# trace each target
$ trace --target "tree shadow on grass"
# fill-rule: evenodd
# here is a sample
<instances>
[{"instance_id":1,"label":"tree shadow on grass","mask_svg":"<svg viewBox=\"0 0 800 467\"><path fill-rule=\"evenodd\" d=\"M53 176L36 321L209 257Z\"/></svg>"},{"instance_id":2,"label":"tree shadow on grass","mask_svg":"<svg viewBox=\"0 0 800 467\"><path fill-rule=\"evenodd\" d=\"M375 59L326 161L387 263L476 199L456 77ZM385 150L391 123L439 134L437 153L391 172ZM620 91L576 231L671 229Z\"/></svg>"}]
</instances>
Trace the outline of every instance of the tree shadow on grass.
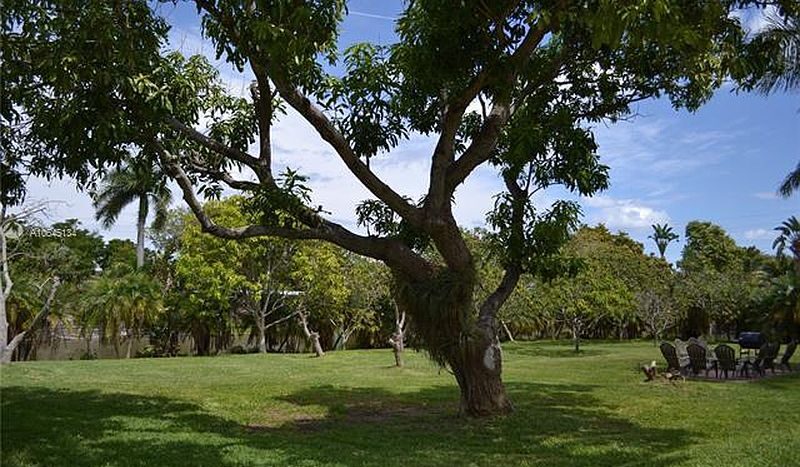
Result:
<instances>
[{"instance_id":1,"label":"tree shadow on grass","mask_svg":"<svg viewBox=\"0 0 800 467\"><path fill-rule=\"evenodd\" d=\"M592 386L513 383L507 385L518 410L506 418L472 420L459 417L452 402L457 399L457 387L434 387L415 392L395 393L383 389L322 386L305 389L280 398L279 402L299 412L318 413L321 406L324 415L288 419L266 426L242 423L208 413L198 405L162 397L21 387L4 388L2 396L3 465L220 465L493 465L633 465L664 466L681 459L681 452L693 439L693 433L682 430L641 426L620 417L592 395Z\"/></svg>"},{"instance_id":2,"label":"tree shadow on grass","mask_svg":"<svg viewBox=\"0 0 800 467\"><path fill-rule=\"evenodd\" d=\"M201 465L226 464L218 447L204 444L202 438L194 439L180 435L205 432L214 433L233 433L237 426L233 423L206 413L197 405L167 398L114 393L105 393L95 390L80 391L25 387L3 387L2 392L2 425L3 465Z\"/></svg>"}]
</instances>

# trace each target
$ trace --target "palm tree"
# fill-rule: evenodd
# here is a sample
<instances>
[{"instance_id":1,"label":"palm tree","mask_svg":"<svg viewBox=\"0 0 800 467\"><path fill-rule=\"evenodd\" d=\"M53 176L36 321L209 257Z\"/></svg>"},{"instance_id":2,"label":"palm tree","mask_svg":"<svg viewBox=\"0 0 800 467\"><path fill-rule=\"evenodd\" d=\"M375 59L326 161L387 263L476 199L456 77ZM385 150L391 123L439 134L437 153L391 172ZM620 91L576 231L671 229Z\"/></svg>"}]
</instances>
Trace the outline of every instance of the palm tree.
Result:
<instances>
[{"instance_id":1,"label":"palm tree","mask_svg":"<svg viewBox=\"0 0 800 467\"><path fill-rule=\"evenodd\" d=\"M784 258L787 248L793 256L794 268L787 267L784 273L780 273L778 269L770 281L766 301L767 307L772 308L773 320L775 325L788 331L795 339L800 332L800 221L797 217L793 216L774 229L780 234L773 243L773 247L776 251L778 258Z\"/></svg>"},{"instance_id":2,"label":"palm tree","mask_svg":"<svg viewBox=\"0 0 800 467\"><path fill-rule=\"evenodd\" d=\"M800 220L793 216L786 220L779 226L774 229L781 234L773 241L773 247L779 257L783 256L786 248L793 254L796 269L800 274Z\"/></svg>"},{"instance_id":3,"label":"palm tree","mask_svg":"<svg viewBox=\"0 0 800 467\"><path fill-rule=\"evenodd\" d=\"M105 228L111 227L116 221L121 211L128 205L138 200L137 236L137 268L141 268L144 263L144 245L146 220L148 216L151 201L155 209L154 228L159 229L166 221L169 205L171 201L171 192L167 183L168 179L157 164L131 159L127 163L112 170L105 176L98 191L93 194L93 203L96 210L96 219L101 221Z\"/></svg>"},{"instance_id":4,"label":"palm tree","mask_svg":"<svg viewBox=\"0 0 800 467\"><path fill-rule=\"evenodd\" d=\"M141 337L143 331L156 321L163 311L163 292L156 280L140 271L130 272L115 270L110 273L106 273L92 282L85 301L86 307L81 318L83 327L90 329L99 328L101 339L112 343L118 356L120 336L123 331L127 342L126 358L131 358L133 341Z\"/></svg>"},{"instance_id":5,"label":"palm tree","mask_svg":"<svg viewBox=\"0 0 800 467\"><path fill-rule=\"evenodd\" d=\"M668 224L652 224L653 232L654 233L647 237L654 240L658 249L661 258L664 259L666 249L671 242L677 240L679 237Z\"/></svg>"}]
</instances>

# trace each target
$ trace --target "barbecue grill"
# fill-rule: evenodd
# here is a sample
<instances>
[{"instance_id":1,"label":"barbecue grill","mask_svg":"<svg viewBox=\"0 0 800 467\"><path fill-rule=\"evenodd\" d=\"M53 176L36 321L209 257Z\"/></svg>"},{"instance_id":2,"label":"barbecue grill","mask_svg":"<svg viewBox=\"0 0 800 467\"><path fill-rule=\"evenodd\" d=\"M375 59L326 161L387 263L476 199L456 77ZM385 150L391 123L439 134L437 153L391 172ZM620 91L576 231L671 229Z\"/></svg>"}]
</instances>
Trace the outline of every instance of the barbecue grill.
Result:
<instances>
[{"instance_id":1,"label":"barbecue grill","mask_svg":"<svg viewBox=\"0 0 800 467\"><path fill-rule=\"evenodd\" d=\"M766 340L762 333L758 332L743 332L740 333L737 341L739 345L740 349L740 353L747 353L749 354L751 350L756 350L760 349L763 344L766 343Z\"/></svg>"}]
</instances>

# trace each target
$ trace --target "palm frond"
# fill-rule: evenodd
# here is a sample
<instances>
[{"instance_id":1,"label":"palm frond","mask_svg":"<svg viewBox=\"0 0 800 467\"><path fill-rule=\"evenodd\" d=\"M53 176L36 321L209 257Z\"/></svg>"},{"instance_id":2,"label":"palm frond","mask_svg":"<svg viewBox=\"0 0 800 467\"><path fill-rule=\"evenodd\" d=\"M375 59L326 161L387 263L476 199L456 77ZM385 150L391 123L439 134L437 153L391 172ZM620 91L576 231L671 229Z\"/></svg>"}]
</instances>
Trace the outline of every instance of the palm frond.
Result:
<instances>
[{"instance_id":1,"label":"palm frond","mask_svg":"<svg viewBox=\"0 0 800 467\"><path fill-rule=\"evenodd\" d=\"M788 198L795 192L800 190L800 161L797 166L792 172L790 172L781 184L778 190L779 194L784 197Z\"/></svg>"},{"instance_id":2,"label":"palm frond","mask_svg":"<svg viewBox=\"0 0 800 467\"><path fill-rule=\"evenodd\" d=\"M800 90L800 21L792 17L782 18L776 15L767 16L768 27L759 33L755 41L766 46L766 50L772 54L774 62L759 80L756 86L757 90L765 94L780 91Z\"/></svg>"},{"instance_id":3,"label":"palm frond","mask_svg":"<svg viewBox=\"0 0 800 467\"><path fill-rule=\"evenodd\" d=\"M156 206L156 215L163 217L157 222L163 222L163 218L171 201L171 193L167 184L167 178L157 165L137 159L132 159L125 164L110 171L101 182L100 188L92 194L94 206L96 210L96 219L102 221L102 225L106 228L112 227L122 210L128 205L136 201L142 196L147 196L153 199Z\"/></svg>"}]
</instances>

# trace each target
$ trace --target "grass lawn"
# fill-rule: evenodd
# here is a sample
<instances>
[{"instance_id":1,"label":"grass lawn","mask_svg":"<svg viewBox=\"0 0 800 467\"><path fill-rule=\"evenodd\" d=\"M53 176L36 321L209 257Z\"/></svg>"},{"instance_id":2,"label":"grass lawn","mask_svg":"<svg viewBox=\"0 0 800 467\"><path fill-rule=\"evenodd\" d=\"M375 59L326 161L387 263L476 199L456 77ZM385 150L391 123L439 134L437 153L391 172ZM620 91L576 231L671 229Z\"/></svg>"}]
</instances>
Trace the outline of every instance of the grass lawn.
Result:
<instances>
[{"instance_id":1,"label":"grass lawn","mask_svg":"<svg viewBox=\"0 0 800 467\"><path fill-rule=\"evenodd\" d=\"M254 355L158 359L15 363L2 369L2 465L51 466L283 465L296 466L339 465L401 466L534 465L563 466L639 465L800 466L800 373L753 382L645 382L636 365L655 359L664 364L652 343L586 343L584 353L575 357L568 343L542 342L505 345L505 380L517 409L511 417L472 421L456 416L458 390L451 375L434 367L422 354L407 352L407 368L396 370L390 350L331 352L320 360L304 355Z\"/></svg>"}]
</instances>

